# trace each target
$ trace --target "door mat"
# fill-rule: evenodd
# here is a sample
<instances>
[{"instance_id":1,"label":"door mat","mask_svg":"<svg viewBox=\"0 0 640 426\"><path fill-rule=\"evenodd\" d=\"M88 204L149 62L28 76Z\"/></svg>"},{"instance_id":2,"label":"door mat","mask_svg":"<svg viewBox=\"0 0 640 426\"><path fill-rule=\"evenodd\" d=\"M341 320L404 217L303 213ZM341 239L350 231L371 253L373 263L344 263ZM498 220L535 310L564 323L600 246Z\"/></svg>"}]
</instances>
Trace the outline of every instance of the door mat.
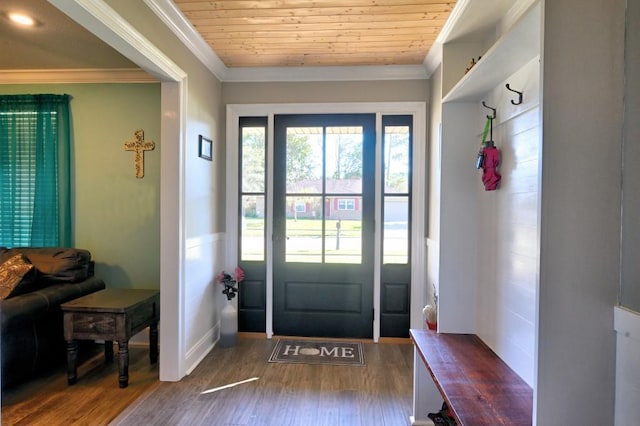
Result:
<instances>
[{"instance_id":1,"label":"door mat","mask_svg":"<svg viewBox=\"0 0 640 426\"><path fill-rule=\"evenodd\" d=\"M357 342L327 341L283 340L279 340L276 344L270 357L268 362L289 363L318 364L339 365L362 366L366 365L364 357L363 347L361 343Z\"/></svg>"}]
</instances>

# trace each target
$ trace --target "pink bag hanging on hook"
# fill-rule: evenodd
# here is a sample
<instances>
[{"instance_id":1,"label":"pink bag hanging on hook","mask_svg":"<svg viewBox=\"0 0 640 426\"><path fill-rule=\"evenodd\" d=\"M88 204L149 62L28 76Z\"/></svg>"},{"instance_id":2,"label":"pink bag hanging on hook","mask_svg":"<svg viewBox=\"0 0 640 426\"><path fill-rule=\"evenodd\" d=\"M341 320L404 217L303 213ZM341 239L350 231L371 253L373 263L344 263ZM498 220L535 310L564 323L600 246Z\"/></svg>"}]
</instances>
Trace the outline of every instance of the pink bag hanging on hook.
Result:
<instances>
[{"instance_id":1,"label":"pink bag hanging on hook","mask_svg":"<svg viewBox=\"0 0 640 426\"><path fill-rule=\"evenodd\" d=\"M496 190L501 179L501 175L497 169L500 159L500 151L494 146L487 146L483 148L483 162L482 166L483 170L482 179L486 191Z\"/></svg>"},{"instance_id":2,"label":"pink bag hanging on hook","mask_svg":"<svg viewBox=\"0 0 640 426\"><path fill-rule=\"evenodd\" d=\"M486 138L490 128L492 127L492 118L487 115L487 120L483 134L482 147L478 158L477 165L483 168L482 180L486 191L496 190L501 179L501 175L497 170L500 160L500 152L494 145L492 140L487 141Z\"/></svg>"}]
</instances>

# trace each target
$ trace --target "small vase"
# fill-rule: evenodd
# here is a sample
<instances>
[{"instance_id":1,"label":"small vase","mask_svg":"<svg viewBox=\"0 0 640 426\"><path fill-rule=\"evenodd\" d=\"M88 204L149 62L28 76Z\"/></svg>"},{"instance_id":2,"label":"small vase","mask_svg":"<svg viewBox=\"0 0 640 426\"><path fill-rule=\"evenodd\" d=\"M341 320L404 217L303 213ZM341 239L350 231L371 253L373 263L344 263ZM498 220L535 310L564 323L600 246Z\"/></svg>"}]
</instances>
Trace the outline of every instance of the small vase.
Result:
<instances>
[{"instance_id":1,"label":"small vase","mask_svg":"<svg viewBox=\"0 0 640 426\"><path fill-rule=\"evenodd\" d=\"M237 335L237 311L232 300L228 300L221 312L221 319L220 342L222 347L226 348L235 346Z\"/></svg>"}]
</instances>

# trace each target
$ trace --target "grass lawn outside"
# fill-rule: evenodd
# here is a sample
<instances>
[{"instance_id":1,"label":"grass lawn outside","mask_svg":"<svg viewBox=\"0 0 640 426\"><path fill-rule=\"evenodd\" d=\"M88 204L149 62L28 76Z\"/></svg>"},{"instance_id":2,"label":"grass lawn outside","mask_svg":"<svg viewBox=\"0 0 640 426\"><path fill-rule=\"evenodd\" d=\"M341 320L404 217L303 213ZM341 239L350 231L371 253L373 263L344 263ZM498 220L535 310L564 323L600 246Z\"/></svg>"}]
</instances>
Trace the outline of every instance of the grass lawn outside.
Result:
<instances>
[{"instance_id":1,"label":"grass lawn outside","mask_svg":"<svg viewBox=\"0 0 640 426\"><path fill-rule=\"evenodd\" d=\"M322 263L322 219L295 219L291 218L286 220L287 247L286 262ZM339 220L327 219L325 227L325 263L361 263L361 236L362 224L360 220L341 220L339 248L338 248L336 224ZM242 234L242 260L264 261L263 241L265 230L265 220L261 218L244 218ZM386 230L385 237L384 263L407 263L407 234L405 230L395 231Z\"/></svg>"}]
</instances>

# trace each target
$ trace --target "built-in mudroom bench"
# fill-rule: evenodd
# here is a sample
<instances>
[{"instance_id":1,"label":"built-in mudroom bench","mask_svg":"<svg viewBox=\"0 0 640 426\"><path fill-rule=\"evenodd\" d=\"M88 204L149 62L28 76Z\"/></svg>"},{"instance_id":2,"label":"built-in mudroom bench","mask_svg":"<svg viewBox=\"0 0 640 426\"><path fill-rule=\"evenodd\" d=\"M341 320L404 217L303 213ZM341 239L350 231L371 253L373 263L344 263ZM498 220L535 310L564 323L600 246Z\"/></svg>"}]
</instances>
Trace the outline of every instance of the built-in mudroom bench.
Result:
<instances>
[{"instance_id":1,"label":"built-in mudroom bench","mask_svg":"<svg viewBox=\"0 0 640 426\"><path fill-rule=\"evenodd\" d=\"M429 176L432 187L429 194L429 231L427 241L428 273L426 286L433 289L433 297L425 301L437 310L437 331L411 330L415 346L413 425L432 425L427 414L438 412L445 400L459 425L530 425L537 421L533 396L537 391L538 282L539 278L542 128L541 83L542 2L538 0L464 0L456 3L456 10L440 37L441 51L431 78ZM482 163L476 161L486 147L495 148L500 157L496 167L501 177L496 185L486 185Z\"/></svg>"},{"instance_id":2,"label":"built-in mudroom bench","mask_svg":"<svg viewBox=\"0 0 640 426\"><path fill-rule=\"evenodd\" d=\"M492 370L466 362L466 355L494 353L495 369L503 362L532 389L533 407L527 425L640 425L638 351L627 327L613 320L627 319L629 312L618 308L612 315L612 305L635 297L634 313L640 308L638 215L640 211L639 130L638 62L639 2L579 0L458 0L424 62L430 79L427 158L428 208L426 244L427 268L424 303L436 311L437 332L413 338L416 344L414 424L432 425L426 414L438 412L445 398L464 425L473 409L471 424L518 424L510 421L483 421L484 412L473 404L490 405L497 417L505 412L490 399L506 388L502 378L491 392L475 386ZM425 327L417 318L412 318L412 328Z\"/></svg>"},{"instance_id":3,"label":"built-in mudroom bench","mask_svg":"<svg viewBox=\"0 0 640 426\"><path fill-rule=\"evenodd\" d=\"M443 334L430 330L411 329L410 333L414 346L413 425L431 424L427 416L429 412L437 412L444 399L458 425L489 426L508 425L532 425L533 392L531 387L525 382L477 336L472 334Z\"/></svg>"}]
</instances>

